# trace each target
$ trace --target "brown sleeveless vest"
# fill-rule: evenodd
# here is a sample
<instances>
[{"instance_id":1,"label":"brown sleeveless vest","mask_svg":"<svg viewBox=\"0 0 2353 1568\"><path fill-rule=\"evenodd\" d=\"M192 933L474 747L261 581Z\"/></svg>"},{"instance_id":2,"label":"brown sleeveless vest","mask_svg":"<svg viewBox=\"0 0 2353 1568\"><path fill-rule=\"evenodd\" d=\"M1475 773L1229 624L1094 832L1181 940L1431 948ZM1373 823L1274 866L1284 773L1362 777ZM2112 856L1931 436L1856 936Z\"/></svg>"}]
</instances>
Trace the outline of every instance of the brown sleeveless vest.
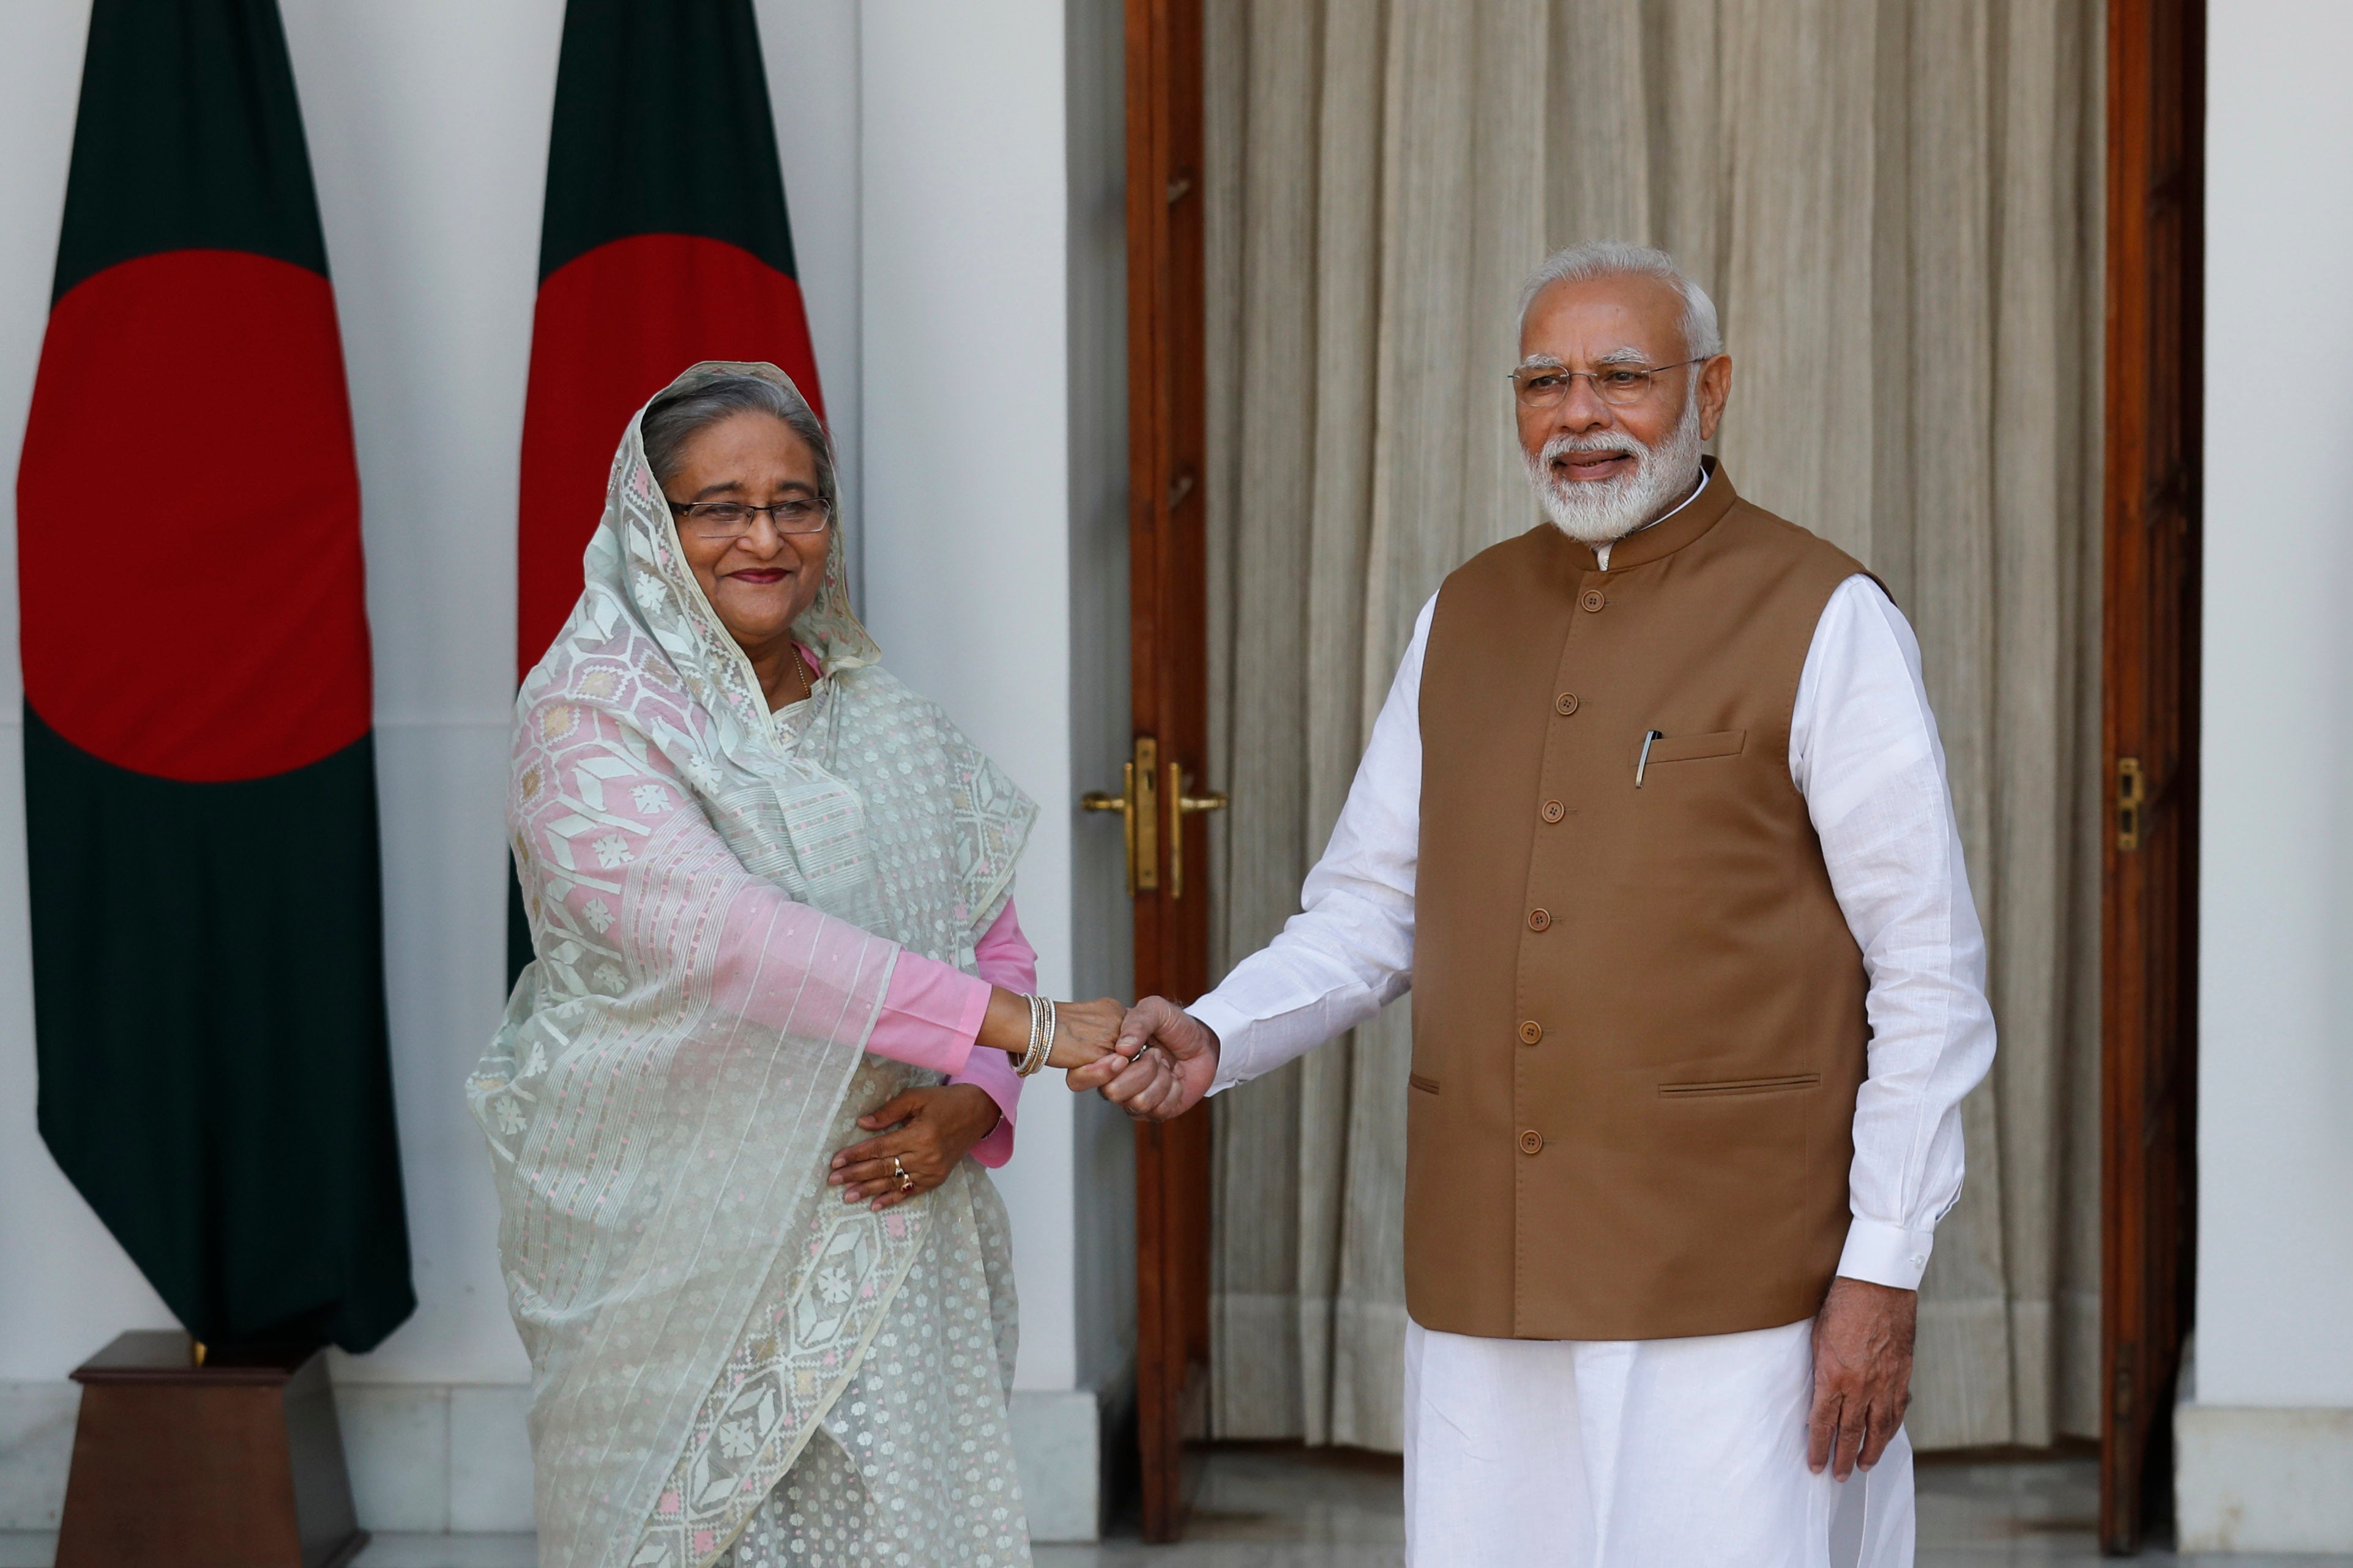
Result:
<instances>
[{"instance_id":1,"label":"brown sleeveless vest","mask_svg":"<svg viewBox=\"0 0 2353 1568\"><path fill-rule=\"evenodd\" d=\"M1787 760L1794 696L1816 626L1833 589L1862 567L1831 544L1738 499L1720 468L1696 502L1613 549L1611 569L1548 524L1482 552L1446 579L1429 634L1419 709L1424 751L1418 881L1405 1255L1409 1311L1425 1328L1486 1337L1618 1340L1723 1333L1793 1323L1819 1309L1848 1230L1852 1118L1865 1064L1865 975Z\"/></svg>"}]
</instances>

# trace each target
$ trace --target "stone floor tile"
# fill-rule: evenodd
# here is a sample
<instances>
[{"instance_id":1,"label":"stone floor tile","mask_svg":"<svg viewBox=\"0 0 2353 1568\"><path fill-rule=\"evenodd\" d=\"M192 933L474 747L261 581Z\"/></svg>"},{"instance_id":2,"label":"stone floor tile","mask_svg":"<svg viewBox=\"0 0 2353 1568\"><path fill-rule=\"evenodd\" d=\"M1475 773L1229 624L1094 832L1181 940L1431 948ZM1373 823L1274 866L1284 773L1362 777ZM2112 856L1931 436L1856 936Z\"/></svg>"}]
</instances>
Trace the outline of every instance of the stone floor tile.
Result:
<instances>
[{"instance_id":1,"label":"stone floor tile","mask_svg":"<svg viewBox=\"0 0 2353 1568\"><path fill-rule=\"evenodd\" d=\"M436 1534L378 1532L355 1561L354 1568L536 1568L535 1537L529 1533Z\"/></svg>"},{"instance_id":2,"label":"stone floor tile","mask_svg":"<svg viewBox=\"0 0 2353 1568\"><path fill-rule=\"evenodd\" d=\"M0 1530L0 1568L51 1568L55 1555L57 1537L55 1531Z\"/></svg>"},{"instance_id":3,"label":"stone floor tile","mask_svg":"<svg viewBox=\"0 0 2353 1568\"><path fill-rule=\"evenodd\" d=\"M1171 1547L1144 1547L1130 1526L1100 1544L1036 1547L1036 1568L1403 1568L1401 1475L1397 1459L1344 1450L1309 1450L1274 1446L1242 1446L1215 1450L1203 1458L1187 1540ZM2008 1464L1922 1462L1917 1472L1921 1525L1917 1568L2105 1568L2096 1545L2097 1467L2086 1459ZM533 1539L527 1534L438 1535L380 1533L358 1560L356 1568L532 1568ZM2180 1556L2155 1547L2137 1561L2152 1568L2353 1568L2353 1556ZM56 1537L40 1531L0 1531L0 1568L49 1568Z\"/></svg>"},{"instance_id":4,"label":"stone floor tile","mask_svg":"<svg viewBox=\"0 0 2353 1568\"><path fill-rule=\"evenodd\" d=\"M0 1384L0 1531L38 1531L56 1528L62 1505L80 1393L79 1386L60 1379L57 1384Z\"/></svg>"},{"instance_id":5,"label":"stone floor tile","mask_svg":"<svg viewBox=\"0 0 2353 1568\"><path fill-rule=\"evenodd\" d=\"M527 1423L532 1394L528 1385L455 1386L449 1395L448 1454L449 1527L454 1531L494 1533L530 1531L533 1521L533 1476Z\"/></svg>"},{"instance_id":6,"label":"stone floor tile","mask_svg":"<svg viewBox=\"0 0 2353 1568\"><path fill-rule=\"evenodd\" d=\"M450 1530L449 1401L446 1384L346 1384L336 1387L334 1396L357 1516L376 1530L434 1532Z\"/></svg>"}]
</instances>

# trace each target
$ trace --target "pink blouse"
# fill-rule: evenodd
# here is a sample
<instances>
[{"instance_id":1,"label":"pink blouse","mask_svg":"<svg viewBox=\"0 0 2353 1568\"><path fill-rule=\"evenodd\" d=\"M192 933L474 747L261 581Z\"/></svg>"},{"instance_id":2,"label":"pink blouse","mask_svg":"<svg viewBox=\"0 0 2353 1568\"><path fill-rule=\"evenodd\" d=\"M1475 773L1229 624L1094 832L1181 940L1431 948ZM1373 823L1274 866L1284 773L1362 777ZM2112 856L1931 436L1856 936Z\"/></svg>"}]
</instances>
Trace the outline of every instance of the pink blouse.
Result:
<instances>
[{"instance_id":1,"label":"pink blouse","mask_svg":"<svg viewBox=\"0 0 2353 1568\"><path fill-rule=\"evenodd\" d=\"M1001 1167L1012 1153L1017 1110L1022 1082L1007 1053L987 1048L975 1053L976 1037L995 985L1026 994L1036 989L1036 953L1021 931L1011 900L976 945L977 980L948 964L903 951L899 956L883 1005L866 1048L876 1055L947 1074L951 1081L980 1087L997 1104L1001 1114L997 1127L969 1152L985 1167ZM795 644L814 679L823 676L819 658L808 646Z\"/></svg>"},{"instance_id":2,"label":"pink blouse","mask_svg":"<svg viewBox=\"0 0 2353 1568\"><path fill-rule=\"evenodd\" d=\"M1009 901L976 946L977 979L947 963L902 950L866 1048L876 1055L948 1074L951 1081L981 1087L998 1105L1002 1117L996 1128L970 1151L973 1157L987 1167L1002 1166L1012 1153L1017 1108L1022 1082L1008 1052L975 1046L994 985L1026 994L1036 989L1036 953L1020 930L1013 903Z\"/></svg>"},{"instance_id":3,"label":"pink blouse","mask_svg":"<svg viewBox=\"0 0 2353 1568\"><path fill-rule=\"evenodd\" d=\"M902 949L866 1048L898 1062L946 1073L952 1084L971 1084L997 1103L997 1126L971 1149L983 1166L1002 1166L1014 1152L1014 1109L1021 1100L1021 1079L1003 1051L973 1051L993 984L1023 993L1038 989L1038 959L1008 900L973 949L979 977ZM805 1009L812 980L820 997L841 971L851 971L880 940L783 896L772 886L754 884L731 908L720 938L718 973L713 975L713 1002L777 1027ZM607 789L604 807L617 830L599 854L615 866L635 861L662 819L685 807L685 792ZM610 717L584 709L588 742L610 737ZM614 924L610 910L583 907L574 913L601 933ZM825 677L807 644L797 644L813 682ZM563 812L552 789L535 816ZM803 963L776 963L781 949L805 953ZM669 779L669 765L656 755L653 768Z\"/></svg>"},{"instance_id":4,"label":"pink blouse","mask_svg":"<svg viewBox=\"0 0 2353 1568\"><path fill-rule=\"evenodd\" d=\"M659 837L666 844L660 877L673 885L713 881L731 885L710 895L725 911L710 956L712 1005L777 1030L851 1045L869 1014L856 1003L857 977L890 962L892 976L865 1047L875 1054L942 1072L984 1089L1000 1109L1000 1121L970 1152L986 1165L999 1166L1010 1157L1021 1082L1005 1051L973 1048L994 984L1022 992L1035 990L1036 954L1022 934L1010 900L975 946L979 978L910 952L784 894L782 889L744 871L660 752L631 745L614 715L584 704L565 709L561 746L539 744L519 773L518 837L577 847L608 872L644 859ZM641 922L617 921L604 891L580 879L564 895L570 921L600 937L611 951L610 986L617 991L671 962L667 952L640 951L649 934ZM592 841L580 835L563 789L545 787L544 777L570 770L578 754L607 759L632 755L644 763L643 773L598 773L598 830Z\"/></svg>"}]
</instances>

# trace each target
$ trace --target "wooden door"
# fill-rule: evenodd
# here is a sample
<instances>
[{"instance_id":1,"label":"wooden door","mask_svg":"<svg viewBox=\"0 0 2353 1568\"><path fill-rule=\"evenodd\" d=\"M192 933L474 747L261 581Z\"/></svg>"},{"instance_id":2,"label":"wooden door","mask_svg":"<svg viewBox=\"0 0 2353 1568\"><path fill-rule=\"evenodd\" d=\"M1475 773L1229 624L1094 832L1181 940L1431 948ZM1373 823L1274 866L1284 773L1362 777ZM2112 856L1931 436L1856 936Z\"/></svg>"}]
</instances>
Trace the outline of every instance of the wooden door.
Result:
<instances>
[{"instance_id":1,"label":"wooden door","mask_svg":"<svg viewBox=\"0 0 2353 1568\"><path fill-rule=\"evenodd\" d=\"M2145 1526L2169 1496L2170 1415L2193 1284L2202 238L2203 5L2200 0L2111 0L2109 14L2104 679L2104 754L2111 799L2103 879L2104 1370L2101 1542L2111 1554L2137 1552Z\"/></svg>"},{"instance_id":2,"label":"wooden door","mask_svg":"<svg viewBox=\"0 0 2353 1568\"><path fill-rule=\"evenodd\" d=\"M1188 1002L1208 984L1205 840L1195 815L1223 804L1219 796L1194 794L1193 781L1206 766L1208 742L1206 550L1201 485L1205 424L1203 205L1199 195L1202 125L1200 0L1126 0L1126 62L1132 700L1135 741L1125 798L1134 896L1134 971L1136 990ZM1175 1541L1184 1523L1184 1436L1200 1429L1208 1365L1209 1230L1209 1115L1202 1109L1166 1123L1136 1126L1138 1395L1145 1539Z\"/></svg>"}]
</instances>

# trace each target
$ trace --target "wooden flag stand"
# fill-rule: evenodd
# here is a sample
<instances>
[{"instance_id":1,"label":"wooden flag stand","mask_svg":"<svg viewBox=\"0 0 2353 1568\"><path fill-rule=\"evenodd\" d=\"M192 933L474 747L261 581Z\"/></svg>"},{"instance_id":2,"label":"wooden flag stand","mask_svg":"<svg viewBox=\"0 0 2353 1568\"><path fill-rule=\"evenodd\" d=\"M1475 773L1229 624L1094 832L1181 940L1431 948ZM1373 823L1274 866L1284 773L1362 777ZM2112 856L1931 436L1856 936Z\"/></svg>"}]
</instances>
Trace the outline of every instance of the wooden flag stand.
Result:
<instances>
[{"instance_id":1,"label":"wooden flag stand","mask_svg":"<svg viewBox=\"0 0 2353 1568\"><path fill-rule=\"evenodd\" d=\"M323 1349L215 1351L199 1364L193 1341L183 1331L125 1332L71 1375L83 1391L55 1564L64 1568L343 1568L368 1542L356 1521Z\"/></svg>"}]
</instances>

